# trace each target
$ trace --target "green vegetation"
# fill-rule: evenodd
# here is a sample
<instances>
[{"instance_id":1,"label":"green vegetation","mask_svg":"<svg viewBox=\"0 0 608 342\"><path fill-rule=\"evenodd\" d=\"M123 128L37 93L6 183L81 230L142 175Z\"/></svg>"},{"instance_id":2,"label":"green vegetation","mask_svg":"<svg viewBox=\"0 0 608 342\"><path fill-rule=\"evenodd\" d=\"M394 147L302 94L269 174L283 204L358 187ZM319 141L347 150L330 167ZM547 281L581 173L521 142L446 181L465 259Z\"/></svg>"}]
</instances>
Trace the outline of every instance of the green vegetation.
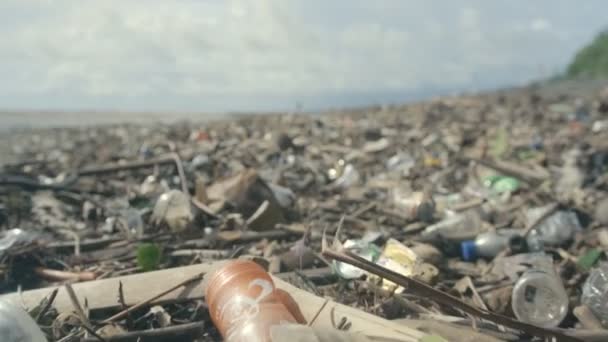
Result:
<instances>
[{"instance_id":1,"label":"green vegetation","mask_svg":"<svg viewBox=\"0 0 608 342\"><path fill-rule=\"evenodd\" d=\"M591 43L580 50L575 56L571 64L567 68L565 76L567 78L608 78L608 31L603 31L595 37L595 38Z\"/></svg>"},{"instance_id":2,"label":"green vegetation","mask_svg":"<svg viewBox=\"0 0 608 342\"><path fill-rule=\"evenodd\" d=\"M160 262L162 256L160 247L158 245L151 243L145 243L138 246L137 253L137 261L140 268L144 271L149 271L157 269Z\"/></svg>"}]
</instances>

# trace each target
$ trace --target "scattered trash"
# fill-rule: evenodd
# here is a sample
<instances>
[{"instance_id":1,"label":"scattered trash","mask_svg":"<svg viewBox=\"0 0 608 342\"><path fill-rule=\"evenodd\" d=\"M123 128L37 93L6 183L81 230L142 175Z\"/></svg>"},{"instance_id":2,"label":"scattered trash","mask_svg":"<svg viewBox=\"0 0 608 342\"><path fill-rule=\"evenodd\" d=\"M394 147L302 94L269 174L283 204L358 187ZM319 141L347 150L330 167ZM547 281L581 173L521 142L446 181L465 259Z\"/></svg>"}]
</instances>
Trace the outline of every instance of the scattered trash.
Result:
<instances>
[{"instance_id":1,"label":"scattered trash","mask_svg":"<svg viewBox=\"0 0 608 342\"><path fill-rule=\"evenodd\" d=\"M0 168L0 293L41 291L30 312L50 340L74 339L145 340L159 336L187 341L216 341L231 328L211 320L213 314L201 300L202 289L169 292L159 303L147 300L167 289L155 286L182 277L180 272L219 260L254 260L267 268L261 280L271 274L275 290L285 285L280 278L298 287L302 297L293 298L308 320L325 322L332 333L358 322L381 321L374 332L357 327L363 338L374 340L377 332L389 333L415 320L459 329L459 337L438 335L457 342L475 326L483 341L541 339L560 333L583 340L607 322L602 282L608 245L608 159L605 96L547 93L533 87L504 92L443 98L404 106L381 106L324 115L275 115L245 116L217 122L155 123L6 132L9 143ZM355 254L398 279L327 256L323 249L324 231L345 242L335 249L352 258ZM75 289L75 300L62 287L54 301L46 287L67 283ZM415 329L408 330L408 342L434 338ZM431 290L449 290L455 296L447 300ZM249 293L256 299L262 287L254 285ZM234 310L252 315L254 306ZM504 321L487 320L497 312ZM397 284L407 278L414 287ZM138 288L129 276L144 282ZM311 334L302 324L298 333ZM87 292L103 283L105 289ZM78 314L78 300L86 315ZM290 309L291 320L301 321ZM474 307L462 311L462 302ZM326 336L315 329L314 338ZM477 319L475 309L486 313Z\"/></svg>"}]
</instances>

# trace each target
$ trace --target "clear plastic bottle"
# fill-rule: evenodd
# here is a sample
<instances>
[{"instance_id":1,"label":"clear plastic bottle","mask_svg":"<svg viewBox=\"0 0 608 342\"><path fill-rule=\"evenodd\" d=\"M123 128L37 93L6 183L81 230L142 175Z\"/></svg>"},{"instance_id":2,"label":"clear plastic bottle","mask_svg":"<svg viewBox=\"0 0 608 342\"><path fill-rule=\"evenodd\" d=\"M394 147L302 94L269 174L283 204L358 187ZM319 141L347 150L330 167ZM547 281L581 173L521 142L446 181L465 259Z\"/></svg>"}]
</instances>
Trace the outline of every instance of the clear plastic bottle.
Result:
<instances>
[{"instance_id":1,"label":"clear plastic bottle","mask_svg":"<svg viewBox=\"0 0 608 342\"><path fill-rule=\"evenodd\" d=\"M479 212L472 210L461 213L453 213L440 222L429 226L421 232L420 237L421 241L436 241L442 239L457 241L464 241L473 239L480 234L483 233L484 227Z\"/></svg>"},{"instance_id":2,"label":"clear plastic bottle","mask_svg":"<svg viewBox=\"0 0 608 342\"><path fill-rule=\"evenodd\" d=\"M560 279L555 273L551 257L542 253L528 254L531 259L532 268L524 272L520 278L516 282L512 292L511 302L513 311L515 315L519 320L536 325L548 328L555 327L559 325L568 313L568 296Z\"/></svg>"},{"instance_id":3,"label":"clear plastic bottle","mask_svg":"<svg viewBox=\"0 0 608 342\"><path fill-rule=\"evenodd\" d=\"M559 246L574 238L575 233L582 230L579 220L574 212L561 210L550 215L539 223L537 227L530 232L530 236L537 239L545 245L550 246ZM543 215L551 207L547 206L543 207L530 209L526 214L528 223L535 221Z\"/></svg>"},{"instance_id":4,"label":"clear plastic bottle","mask_svg":"<svg viewBox=\"0 0 608 342\"><path fill-rule=\"evenodd\" d=\"M286 292L276 288L270 275L261 267L252 261L242 260L234 260L227 263L209 275L207 280L206 299L211 317L213 322L227 342L270 342L270 328L277 324L304 324L304 318L292 297Z\"/></svg>"},{"instance_id":5,"label":"clear plastic bottle","mask_svg":"<svg viewBox=\"0 0 608 342\"><path fill-rule=\"evenodd\" d=\"M0 301L0 333L1 341L6 342L47 342L46 338L36 323L26 311L19 307L4 301Z\"/></svg>"},{"instance_id":6,"label":"clear plastic bottle","mask_svg":"<svg viewBox=\"0 0 608 342\"><path fill-rule=\"evenodd\" d=\"M581 300L583 304L587 305L601 322L604 327L608 327L608 263L604 263L592 270L584 285Z\"/></svg>"},{"instance_id":7,"label":"clear plastic bottle","mask_svg":"<svg viewBox=\"0 0 608 342\"><path fill-rule=\"evenodd\" d=\"M480 257L490 258L496 256L501 251L510 246L513 240L519 238L523 239L523 230L515 229L502 229L497 231L492 231L480 234L473 240L469 240L461 242L461 255L464 261L473 261Z\"/></svg>"}]
</instances>

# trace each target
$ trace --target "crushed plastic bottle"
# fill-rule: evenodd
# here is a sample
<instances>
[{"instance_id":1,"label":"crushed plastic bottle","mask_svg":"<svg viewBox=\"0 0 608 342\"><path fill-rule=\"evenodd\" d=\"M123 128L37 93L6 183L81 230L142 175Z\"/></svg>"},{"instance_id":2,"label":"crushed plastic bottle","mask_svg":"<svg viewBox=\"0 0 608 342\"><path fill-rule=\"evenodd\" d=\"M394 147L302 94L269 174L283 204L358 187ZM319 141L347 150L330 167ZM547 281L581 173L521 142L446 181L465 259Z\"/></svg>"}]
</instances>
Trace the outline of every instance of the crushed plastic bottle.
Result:
<instances>
[{"instance_id":1,"label":"crushed plastic bottle","mask_svg":"<svg viewBox=\"0 0 608 342\"><path fill-rule=\"evenodd\" d=\"M574 212L561 210L552 214L546 218L534 229L530 232L530 236L537 239L545 245L550 246L558 246L573 239L575 234L582 230L579 220ZM528 224L535 221L547 212L547 210L551 210L549 205L544 207L530 209L526 212L526 216Z\"/></svg>"},{"instance_id":2,"label":"crushed plastic bottle","mask_svg":"<svg viewBox=\"0 0 608 342\"><path fill-rule=\"evenodd\" d=\"M154 208L151 219L155 224L159 224L164 221L174 233L184 231L193 219L193 215L191 209L189 196L182 192L177 190L170 190L160 196Z\"/></svg>"},{"instance_id":3,"label":"crushed plastic bottle","mask_svg":"<svg viewBox=\"0 0 608 342\"><path fill-rule=\"evenodd\" d=\"M559 325L568 313L568 306L569 302L568 297L561 280L554 272L552 258L544 253L534 253L525 255L532 267L523 273L521 277L516 282L512 292L511 303L514 314L519 320L547 328L555 327Z\"/></svg>"},{"instance_id":4,"label":"crushed plastic bottle","mask_svg":"<svg viewBox=\"0 0 608 342\"><path fill-rule=\"evenodd\" d=\"M604 327L608 327L608 263L603 263L592 270L583 287L583 291L581 299L581 302L589 307L594 314L601 322Z\"/></svg>"},{"instance_id":5,"label":"crushed plastic bottle","mask_svg":"<svg viewBox=\"0 0 608 342\"><path fill-rule=\"evenodd\" d=\"M484 232L484 227L479 213L475 209L460 213L454 213L448 210L448 216L443 220L426 228L420 233L420 241L437 241L442 239L461 242L462 241L474 239L475 237Z\"/></svg>"},{"instance_id":6,"label":"crushed plastic bottle","mask_svg":"<svg viewBox=\"0 0 608 342\"><path fill-rule=\"evenodd\" d=\"M252 261L244 260L234 260L225 264L220 268L208 275L205 296L208 305L211 318L221 334L227 342L270 342L270 327L281 324L304 324L305 320L295 300L286 292L276 288L270 275L260 266Z\"/></svg>"},{"instance_id":7,"label":"crushed plastic bottle","mask_svg":"<svg viewBox=\"0 0 608 342\"><path fill-rule=\"evenodd\" d=\"M435 211L435 203L430 195L428 195L423 192L414 192L406 191L401 188L396 188L391 190L392 200L395 207L401 212L405 212L406 216L411 219L427 222L432 221Z\"/></svg>"},{"instance_id":8,"label":"crushed plastic bottle","mask_svg":"<svg viewBox=\"0 0 608 342\"><path fill-rule=\"evenodd\" d=\"M21 308L5 301L0 301L0 334L2 342L46 342L47 340L40 328L28 313Z\"/></svg>"}]
</instances>

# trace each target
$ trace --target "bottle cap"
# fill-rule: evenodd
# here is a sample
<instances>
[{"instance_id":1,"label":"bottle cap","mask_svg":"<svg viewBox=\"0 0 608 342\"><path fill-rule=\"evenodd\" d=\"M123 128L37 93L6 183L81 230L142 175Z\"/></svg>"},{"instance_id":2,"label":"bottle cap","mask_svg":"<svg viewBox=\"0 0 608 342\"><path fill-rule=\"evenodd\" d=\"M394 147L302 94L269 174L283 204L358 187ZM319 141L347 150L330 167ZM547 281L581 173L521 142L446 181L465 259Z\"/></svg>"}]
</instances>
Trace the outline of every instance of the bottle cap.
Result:
<instances>
[{"instance_id":1,"label":"bottle cap","mask_svg":"<svg viewBox=\"0 0 608 342\"><path fill-rule=\"evenodd\" d=\"M466 261L473 261L477 259L477 252L475 242L474 240L470 240L468 241L463 241L461 244L461 255L463 260Z\"/></svg>"}]
</instances>

